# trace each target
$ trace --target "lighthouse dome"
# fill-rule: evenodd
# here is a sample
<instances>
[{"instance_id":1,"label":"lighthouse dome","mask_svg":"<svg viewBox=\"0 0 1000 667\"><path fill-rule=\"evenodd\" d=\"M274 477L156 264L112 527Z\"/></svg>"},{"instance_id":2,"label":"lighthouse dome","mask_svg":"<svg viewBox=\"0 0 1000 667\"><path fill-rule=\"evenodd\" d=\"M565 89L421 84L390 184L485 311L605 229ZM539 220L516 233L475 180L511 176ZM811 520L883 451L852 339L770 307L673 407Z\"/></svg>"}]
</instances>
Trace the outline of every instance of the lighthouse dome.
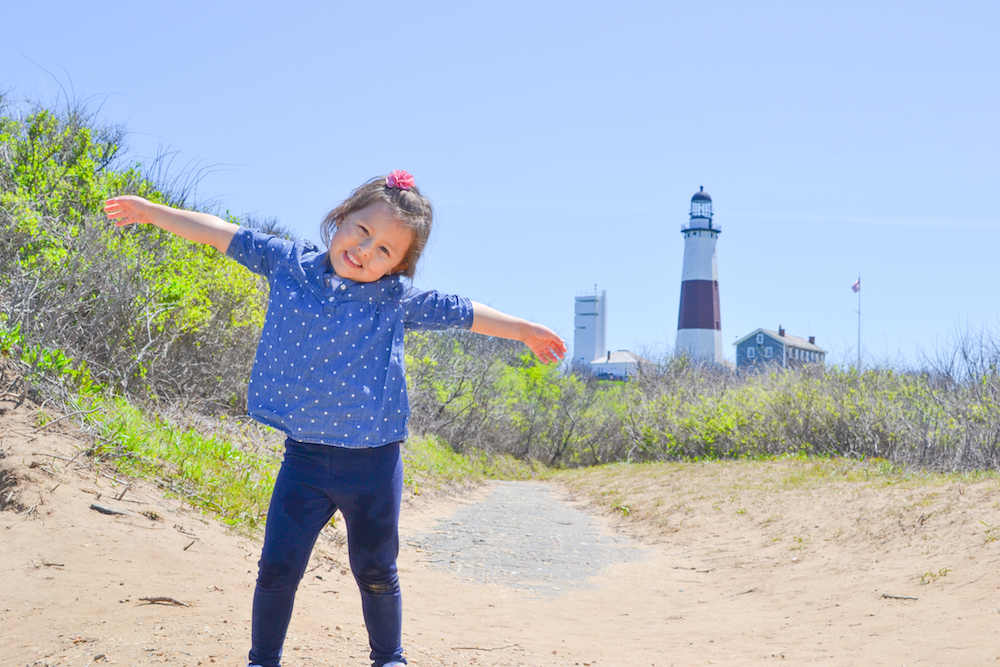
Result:
<instances>
[{"instance_id":1,"label":"lighthouse dome","mask_svg":"<svg viewBox=\"0 0 1000 667\"><path fill-rule=\"evenodd\" d=\"M699 191L693 195L691 199L692 203L698 201L706 201L711 202L712 200L711 196L706 192L705 193L702 185Z\"/></svg>"}]
</instances>

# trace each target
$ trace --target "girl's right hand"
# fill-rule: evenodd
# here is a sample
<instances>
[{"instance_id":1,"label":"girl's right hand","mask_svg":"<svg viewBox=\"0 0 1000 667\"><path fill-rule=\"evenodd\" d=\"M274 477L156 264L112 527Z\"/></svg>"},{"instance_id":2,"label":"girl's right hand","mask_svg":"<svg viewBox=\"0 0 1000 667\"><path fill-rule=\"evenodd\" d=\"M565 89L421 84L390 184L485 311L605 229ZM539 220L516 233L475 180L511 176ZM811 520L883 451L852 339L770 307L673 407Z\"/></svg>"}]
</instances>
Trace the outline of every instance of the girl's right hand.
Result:
<instances>
[{"instance_id":1,"label":"girl's right hand","mask_svg":"<svg viewBox=\"0 0 1000 667\"><path fill-rule=\"evenodd\" d=\"M135 224L151 224L150 210L153 205L148 201L140 197L127 195L108 199L104 206L104 211L109 220L113 221L117 227Z\"/></svg>"},{"instance_id":2,"label":"girl's right hand","mask_svg":"<svg viewBox=\"0 0 1000 667\"><path fill-rule=\"evenodd\" d=\"M192 241L209 245L225 253L239 227L210 214L174 208L150 202L140 197L132 196L121 196L107 199L104 210L108 218L118 226L138 224L152 224L166 231Z\"/></svg>"}]
</instances>

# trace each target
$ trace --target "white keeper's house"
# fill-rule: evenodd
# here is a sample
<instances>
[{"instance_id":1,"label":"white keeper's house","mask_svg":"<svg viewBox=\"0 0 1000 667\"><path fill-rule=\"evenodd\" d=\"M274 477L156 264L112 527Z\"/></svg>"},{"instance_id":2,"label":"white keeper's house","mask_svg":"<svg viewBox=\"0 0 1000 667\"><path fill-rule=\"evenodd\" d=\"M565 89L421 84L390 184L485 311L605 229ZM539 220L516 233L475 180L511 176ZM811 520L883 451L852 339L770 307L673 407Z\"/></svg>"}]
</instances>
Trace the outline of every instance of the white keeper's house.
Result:
<instances>
[{"instance_id":1,"label":"white keeper's house","mask_svg":"<svg viewBox=\"0 0 1000 667\"><path fill-rule=\"evenodd\" d=\"M776 365L782 368L801 368L811 364L824 364L827 351L815 344L815 336L810 336L806 339L788 334L780 324L777 332L770 330L759 328L736 341L736 366L737 372L773 367Z\"/></svg>"}]
</instances>

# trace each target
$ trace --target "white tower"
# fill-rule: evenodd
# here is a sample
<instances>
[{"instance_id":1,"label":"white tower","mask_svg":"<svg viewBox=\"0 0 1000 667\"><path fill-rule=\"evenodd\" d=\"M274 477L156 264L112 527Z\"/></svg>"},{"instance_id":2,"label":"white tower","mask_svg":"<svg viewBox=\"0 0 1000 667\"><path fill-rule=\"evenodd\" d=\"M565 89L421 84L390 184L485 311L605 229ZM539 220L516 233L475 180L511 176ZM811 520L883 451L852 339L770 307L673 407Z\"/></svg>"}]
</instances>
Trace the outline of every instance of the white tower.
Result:
<instances>
[{"instance_id":1,"label":"white tower","mask_svg":"<svg viewBox=\"0 0 1000 667\"><path fill-rule=\"evenodd\" d=\"M685 243L676 345L676 353L700 362L721 363L723 359L721 329L721 323L716 246L721 227L712 220L712 199L702 188L691 198L690 221L681 227Z\"/></svg>"},{"instance_id":2,"label":"white tower","mask_svg":"<svg viewBox=\"0 0 1000 667\"><path fill-rule=\"evenodd\" d=\"M607 354L606 339L607 303L606 291L597 292L596 286L593 293L578 293L575 302L575 329L573 355L573 363L580 363L589 368L591 362L599 357L603 357Z\"/></svg>"}]
</instances>

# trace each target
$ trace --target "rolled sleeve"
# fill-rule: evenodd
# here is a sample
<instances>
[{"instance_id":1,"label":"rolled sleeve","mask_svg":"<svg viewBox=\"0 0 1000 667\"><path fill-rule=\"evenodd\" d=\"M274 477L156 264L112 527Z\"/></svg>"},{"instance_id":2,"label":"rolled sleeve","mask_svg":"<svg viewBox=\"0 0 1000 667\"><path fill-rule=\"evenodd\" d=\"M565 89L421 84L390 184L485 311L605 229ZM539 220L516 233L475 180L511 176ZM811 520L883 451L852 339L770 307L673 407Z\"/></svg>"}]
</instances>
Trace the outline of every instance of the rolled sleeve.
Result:
<instances>
[{"instance_id":1,"label":"rolled sleeve","mask_svg":"<svg viewBox=\"0 0 1000 667\"><path fill-rule=\"evenodd\" d=\"M424 330L437 330L453 328L471 329L473 321L473 310L472 303L469 299L457 295L445 294L434 290L422 291L411 288L404 296L402 301L404 326L409 329Z\"/></svg>"},{"instance_id":2,"label":"rolled sleeve","mask_svg":"<svg viewBox=\"0 0 1000 667\"><path fill-rule=\"evenodd\" d=\"M269 276L283 259L287 258L294 245L291 241L286 240L267 234L240 227L230 244L226 254L249 270L260 275Z\"/></svg>"}]
</instances>

